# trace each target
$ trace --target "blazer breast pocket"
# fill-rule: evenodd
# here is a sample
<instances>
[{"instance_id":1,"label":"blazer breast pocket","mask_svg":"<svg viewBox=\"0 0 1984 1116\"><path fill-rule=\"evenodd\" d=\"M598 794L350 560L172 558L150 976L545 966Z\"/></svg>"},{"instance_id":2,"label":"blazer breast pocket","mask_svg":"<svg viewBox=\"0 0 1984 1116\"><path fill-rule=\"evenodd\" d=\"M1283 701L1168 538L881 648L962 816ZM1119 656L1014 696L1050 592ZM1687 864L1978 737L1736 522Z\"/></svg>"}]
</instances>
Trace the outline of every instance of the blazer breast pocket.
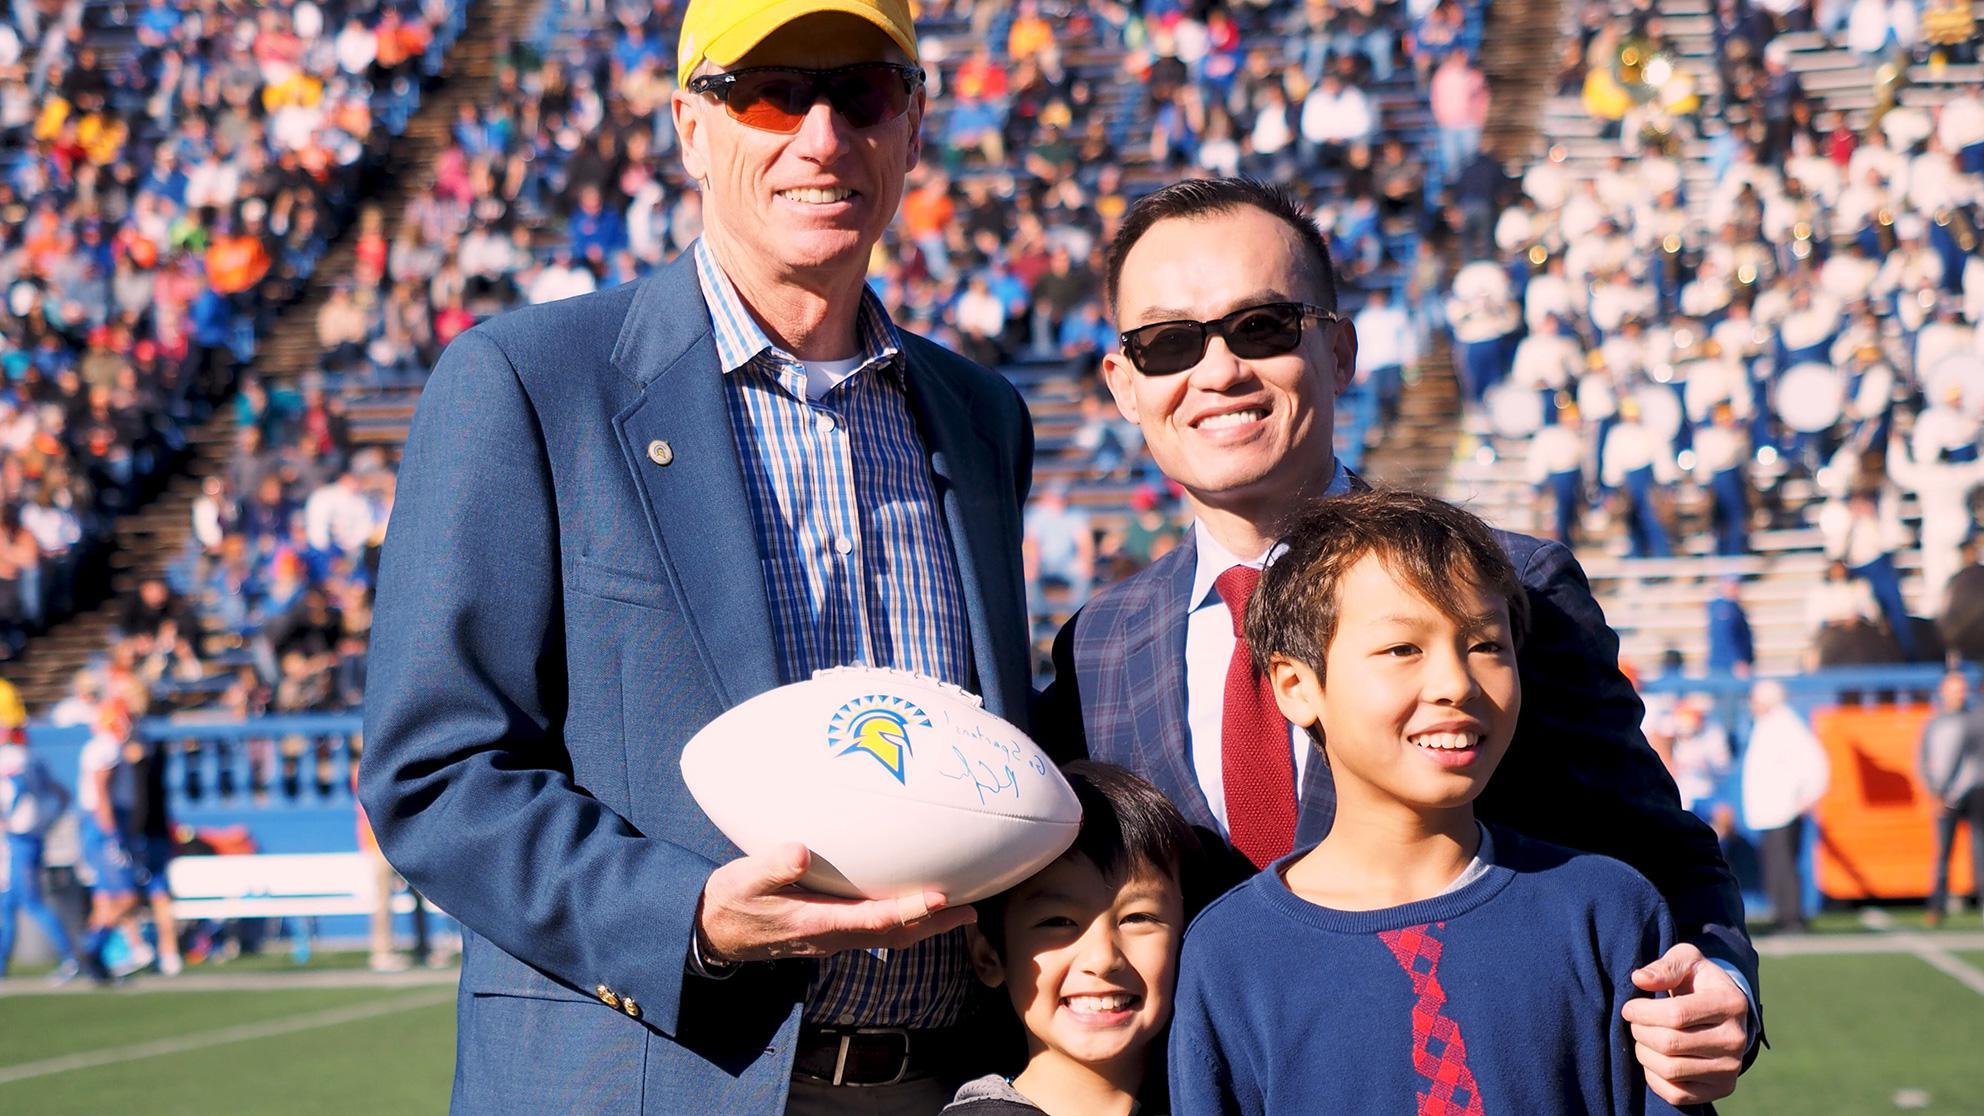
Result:
<instances>
[{"instance_id":1,"label":"blazer breast pocket","mask_svg":"<svg viewBox=\"0 0 1984 1116\"><path fill-rule=\"evenodd\" d=\"M605 565L582 555L575 555L565 573L565 584L569 590L588 596L654 609L663 609L671 606L674 595L662 577L630 572Z\"/></svg>"}]
</instances>

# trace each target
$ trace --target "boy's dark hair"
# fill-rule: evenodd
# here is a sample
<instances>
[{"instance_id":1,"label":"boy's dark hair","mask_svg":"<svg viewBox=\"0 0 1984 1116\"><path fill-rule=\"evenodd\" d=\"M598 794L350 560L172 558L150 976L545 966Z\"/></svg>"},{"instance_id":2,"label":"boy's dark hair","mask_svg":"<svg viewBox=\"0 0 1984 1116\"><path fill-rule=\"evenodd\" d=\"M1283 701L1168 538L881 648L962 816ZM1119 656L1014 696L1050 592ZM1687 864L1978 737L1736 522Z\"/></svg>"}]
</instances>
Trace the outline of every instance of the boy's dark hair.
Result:
<instances>
[{"instance_id":1,"label":"boy's dark hair","mask_svg":"<svg viewBox=\"0 0 1984 1116\"><path fill-rule=\"evenodd\" d=\"M1340 606L1338 592L1343 576L1366 555L1376 554L1392 573L1450 619L1467 619L1461 593L1470 583L1507 602L1513 639L1519 644L1528 626L1528 600L1520 578L1487 525L1474 515L1445 501L1411 492L1372 489L1317 500L1286 519L1280 534L1286 549L1264 573L1246 609L1245 632L1256 667L1267 675L1271 657L1278 654L1310 666L1322 680L1327 650L1335 635Z\"/></svg>"},{"instance_id":2,"label":"boy's dark hair","mask_svg":"<svg viewBox=\"0 0 1984 1116\"><path fill-rule=\"evenodd\" d=\"M1258 209L1284 221L1296 235L1309 258L1305 276L1313 287L1312 296L1323 309L1336 310L1337 294L1333 261L1326 241L1307 208L1293 194L1279 186L1247 178L1215 178L1180 181L1143 197L1131 206L1106 252L1106 305L1115 313L1123 264L1132 247L1158 222L1172 219L1195 218L1228 213L1245 206Z\"/></svg>"},{"instance_id":3,"label":"boy's dark hair","mask_svg":"<svg viewBox=\"0 0 1984 1116\"><path fill-rule=\"evenodd\" d=\"M1131 771L1112 764L1083 760L1064 765L1061 769L1081 805L1082 821L1070 854L1079 853L1096 866L1104 879L1116 885L1141 869L1149 869L1177 881L1187 897L1187 919L1197 910L1191 885L1197 876L1201 845L1191 825L1158 788ZM977 930L1003 958L1005 950L1002 916L1010 891L977 903Z\"/></svg>"}]
</instances>

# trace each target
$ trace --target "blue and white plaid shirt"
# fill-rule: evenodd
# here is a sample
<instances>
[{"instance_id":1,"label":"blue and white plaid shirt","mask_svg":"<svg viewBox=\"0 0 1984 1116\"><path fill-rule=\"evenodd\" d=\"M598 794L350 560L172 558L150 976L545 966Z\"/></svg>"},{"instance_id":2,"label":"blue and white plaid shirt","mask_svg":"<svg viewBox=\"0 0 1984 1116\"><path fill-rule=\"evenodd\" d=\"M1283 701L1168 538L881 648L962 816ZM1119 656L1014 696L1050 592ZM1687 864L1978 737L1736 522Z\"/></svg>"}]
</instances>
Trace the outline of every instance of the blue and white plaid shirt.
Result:
<instances>
[{"instance_id":1,"label":"blue and white plaid shirt","mask_svg":"<svg viewBox=\"0 0 1984 1116\"><path fill-rule=\"evenodd\" d=\"M693 247L703 294L710 311L736 446L751 507L783 683L802 681L820 668L861 663L915 670L962 686L970 683L970 639L959 574L928 472L927 457L908 405L905 364L898 335L876 296L864 289L858 329L860 365L845 380L809 400L804 364L771 342L750 315L703 240ZM863 951L839 954L822 962L807 995L806 1020L818 1024L927 1028L954 1024L962 1013L971 978L961 930L879 957Z\"/></svg>"}]
</instances>

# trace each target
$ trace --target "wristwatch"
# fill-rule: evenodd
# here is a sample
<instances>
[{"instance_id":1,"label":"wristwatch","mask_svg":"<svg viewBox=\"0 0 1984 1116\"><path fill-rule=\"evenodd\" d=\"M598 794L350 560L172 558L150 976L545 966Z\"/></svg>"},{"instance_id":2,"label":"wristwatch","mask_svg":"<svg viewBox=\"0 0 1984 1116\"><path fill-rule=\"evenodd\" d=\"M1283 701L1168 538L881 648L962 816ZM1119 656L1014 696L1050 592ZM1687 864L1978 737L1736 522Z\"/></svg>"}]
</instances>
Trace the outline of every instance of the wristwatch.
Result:
<instances>
[{"instance_id":1,"label":"wristwatch","mask_svg":"<svg viewBox=\"0 0 1984 1116\"><path fill-rule=\"evenodd\" d=\"M700 910L699 906L692 933L691 947L687 959L687 969L691 974L708 979L725 979L734 975L741 966L741 962L712 960L708 954L713 950L707 945L700 921Z\"/></svg>"}]
</instances>

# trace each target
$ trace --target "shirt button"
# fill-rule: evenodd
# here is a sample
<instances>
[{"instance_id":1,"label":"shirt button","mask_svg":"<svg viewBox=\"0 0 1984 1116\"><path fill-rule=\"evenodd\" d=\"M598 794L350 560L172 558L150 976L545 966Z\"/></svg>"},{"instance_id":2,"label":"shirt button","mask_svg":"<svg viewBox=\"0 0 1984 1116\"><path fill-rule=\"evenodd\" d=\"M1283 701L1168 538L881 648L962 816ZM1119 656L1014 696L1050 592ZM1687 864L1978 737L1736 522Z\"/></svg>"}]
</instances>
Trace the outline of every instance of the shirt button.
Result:
<instances>
[{"instance_id":1,"label":"shirt button","mask_svg":"<svg viewBox=\"0 0 1984 1116\"><path fill-rule=\"evenodd\" d=\"M837 425L835 420L831 415L821 414L817 420L817 429L822 433L833 433L836 429Z\"/></svg>"},{"instance_id":2,"label":"shirt button","mask_svg":"<svg viewBox=\"0 0 1984 1116\"><path fill-rule=\"evenodd\" d=\"M835 537L833 544L834 551L843 556L850 554L854 548L853 541L844 535Z\"/></svg>"},{"instance_id":3,"label":"shirt button","mask_svg":"<svg viewBox=\"0 0 1984 1116\"><path fill-rule=\"evenodd\" d=\"M850 1012L841 1013L837 1018L837 1022L841 1025L851 1025L855 1022L856 1018L854 1014Z\"/></svg>"}]
</instances>

